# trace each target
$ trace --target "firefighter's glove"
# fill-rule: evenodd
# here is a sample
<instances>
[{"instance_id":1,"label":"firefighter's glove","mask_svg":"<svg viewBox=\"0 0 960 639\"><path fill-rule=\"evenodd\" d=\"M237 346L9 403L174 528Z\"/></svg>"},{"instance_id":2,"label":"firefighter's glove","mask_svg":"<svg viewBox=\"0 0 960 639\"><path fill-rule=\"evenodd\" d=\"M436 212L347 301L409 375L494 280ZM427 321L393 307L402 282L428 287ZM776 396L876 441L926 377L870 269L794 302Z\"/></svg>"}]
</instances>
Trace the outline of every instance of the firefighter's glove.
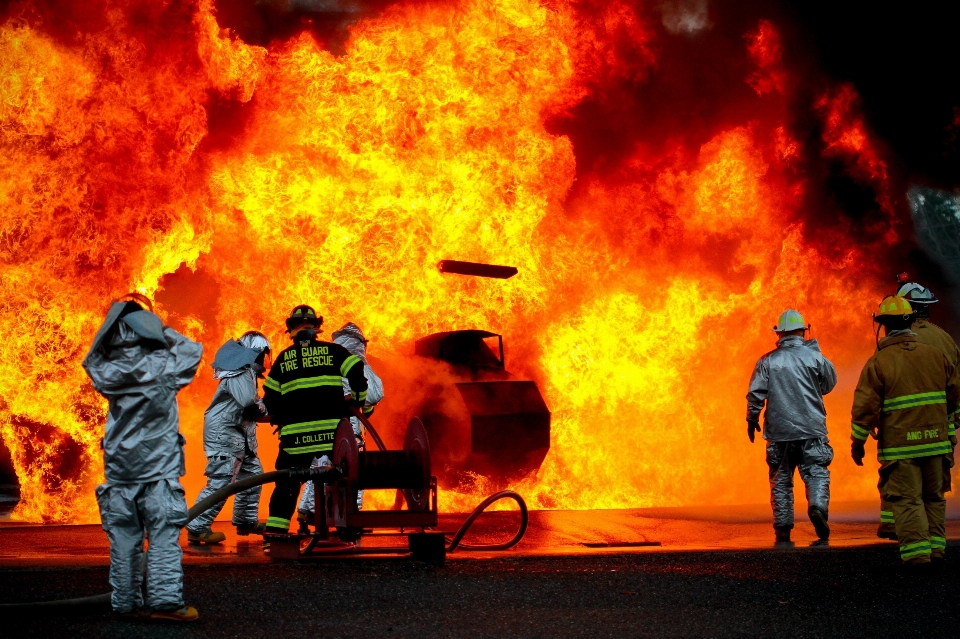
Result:
<instances>
[{"instance_id":1,"label":"firefighter's glove","mask_svg":"<svg viewBox=\"0 0 960 639\"><path fill-rule=\"evenodd\" d=\"M243 409L242 416L243 421L255 421L263 415L259 406L255 403L254 403Z\"/></svg>"},{"instance_id":2,"label":"firefighter's glove","mask_svg":"<svg viewBox=\"0 0 960 639\"><path fill-rule=\"evenodd\" d=\"M866 455L864 441L853 441L851 444L851 456L854 462L858 466L863 466L863 460Z\"/></svg>"},{"instance_id":3,"label":"firefighter's glove","mask_svg":"<svg viewBox=\"0 0 960 639\"><path fill-rule=\"evenodd\" d=\"M761 431L759 420L755 419L752 420L748 419L747 422L748 426L747 431L750 442L753 443L755 440L755 433Z\"/></svg>"}]
</instances>

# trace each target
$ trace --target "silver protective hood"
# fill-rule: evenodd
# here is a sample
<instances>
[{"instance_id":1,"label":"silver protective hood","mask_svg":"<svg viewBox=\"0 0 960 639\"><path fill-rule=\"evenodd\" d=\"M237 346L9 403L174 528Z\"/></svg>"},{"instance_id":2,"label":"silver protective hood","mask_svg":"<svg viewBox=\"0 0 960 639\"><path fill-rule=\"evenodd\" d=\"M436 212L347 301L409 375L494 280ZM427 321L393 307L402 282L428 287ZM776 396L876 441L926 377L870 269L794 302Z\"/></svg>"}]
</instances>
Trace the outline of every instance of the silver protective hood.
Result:
<instances>
[{"instance_id":1,"label":"silver protective hood","mask_svg":"<svg viewBox=\"0 0 960 639\"><path fill-rule=\"evenodd\" d=\"M128 302L113 302L110 307L104 321L96 334L90 352L98 350L103 346L107 339L113 335L112 329L127 306Z\"/></svg>"},{"instance_id":2,"label":"silver protective hood","mask_svg":"<svg viewBox=\"0 0 960 639\"><path fill-rule=\"evenodd\" d=\"M776 349L761 357L757 363L751 379L747 399L747 419L757 419L766 404L763 437L770 441L790 441L826 437L826 413L822 397L836 386L837 376L832 363L823 356L815 339L804 341L800 336L787 336L780 339Z\"/></svg>"},{"instance_id":3,"label":"silver protective hood","mask_svg":"<svg viewBox=\"0 0 960 639\"><path fill-rule=\"evenodd\" d=\"M266 337L259 333L251 331L240 337L237 341L239 344L247 348L254 350L259 353L270 350L270 344Z\"/></svg>"},{"instance_id":4,"label":"silver protective hood","mask_svg":"<svg viewBox=\"0 0 960 639\"><path fill-rule=\"evenodd\" d=\"M332 334L333 342L344 346L350 353L359 357L365 360L365 351L367 340L359 327L349 322Z\"/></svg>"},{"instance_id":5,"label":"silver protective hood","mask_svg":"<svg viewBox=\"0 0 960 639\"><path fill-rule=\"evenodd\" d=\"M364 365L364 373L368 383L365 405L371 407L382 401L384 395L382 381L369 364L365 353L367 341L359 327L349 322L332 334L333 342L342 346L350 353L360 358ZM344 393L349 394L351 390L348 380L344 377L342 380ZM360 427L355 423L355 432ZM356 421L355 417L350 421Z\"/></svg>"},{"instance_id":6,"label":"silver protective hood","mask_svg":"<svg viewBox=\"0 0 960 639\"><path fill-rule=\"evenodd\" d=\"M121 321L131 328L134 332L145 339L161 343L165 341L163 332L164 328L163 324L159 317L151 312L143 310L139 310L128 314L122 317Z\"/></svg>"},{"instance_id":7,"label":"silver protective hood","mask_svg":"<svg viewBox=\"0 0 960 639\"><path fill-rule=\"evenodd\" d=\"M231 339L224 343L217 352L212 365L216 379L238 376L246 368L250 367L260 355L259 351L246 347Z\"/></svg>"},{"instance_id":8,"label":"silver protective hood","mask_svg":"<svg viewBox=\"0 0 960 639\"><path fill-rule=\"evenodd\" d=\"M256 421L246 422L243 417L245 409L257 402L257 375L249 366L227 377L221 378L210 404L204 415L204 444L205 454L209 457L220 455L242 458L246 451L257 453Z\"/></svg>"},{"instance_id":9,"label":"silver protective hood","mask_svg":"<svg viewBox=\"0 0 960 639\"><path fill-rule=\"evenodd\" d=\"M140 316L132 323L118 320L124 304L113 304L82 364L97 391L107 398L109 405L103 440L105 475L108 483L141 483L177 478L184 473L183 438L180 432L176 394L193 379L202 356L202 346L162 324L158 317L146 311L132 313L124 318L142 313L153 317ZM157 322L162 329L159 333L161 341L155 340ZM138 329L151 335L146 338Z\"/></svg>"}]
</instances>

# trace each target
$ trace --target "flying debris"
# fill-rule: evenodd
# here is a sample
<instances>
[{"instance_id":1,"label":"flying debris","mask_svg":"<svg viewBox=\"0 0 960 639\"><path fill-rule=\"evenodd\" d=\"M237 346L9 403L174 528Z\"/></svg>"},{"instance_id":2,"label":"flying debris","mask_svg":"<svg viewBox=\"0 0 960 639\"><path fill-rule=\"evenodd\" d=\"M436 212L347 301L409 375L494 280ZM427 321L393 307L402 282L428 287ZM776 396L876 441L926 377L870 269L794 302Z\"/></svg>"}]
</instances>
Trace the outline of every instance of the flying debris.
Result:
<instances>
[{"instance_id":1,"label":"flying debris","mask_svg":"<svg viewBox=\"0 0 960 639\"><path fill-rule=\"evenodd\" d=\"M458 274L482 277L502 279L508 279L518 273L517 267L453 260L441 260L438 264L438 268L441 273Z\"/></svg>"}]
</instances>

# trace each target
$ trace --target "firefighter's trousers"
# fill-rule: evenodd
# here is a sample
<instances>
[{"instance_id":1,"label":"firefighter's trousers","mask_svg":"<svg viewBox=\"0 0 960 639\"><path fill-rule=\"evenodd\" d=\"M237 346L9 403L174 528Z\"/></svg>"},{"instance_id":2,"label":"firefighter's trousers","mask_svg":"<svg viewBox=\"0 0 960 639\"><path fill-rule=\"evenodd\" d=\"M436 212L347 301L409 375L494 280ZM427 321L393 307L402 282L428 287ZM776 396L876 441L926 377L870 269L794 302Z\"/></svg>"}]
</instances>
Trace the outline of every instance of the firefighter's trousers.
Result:
<instances>
[{"instance_id":1,"label":"firefighter's trousers","mask_svg":"<svg viewBox=\"0 0 960 639\"><path fill-rule=\"evenodd\" d=\"M894 529L894 522L892 506L881 497L880 511L881 531L890 529L891 533ZM944 466L944 483L943 492L947 493L952 491L952 468L955 462L953 453L944 456L948 462Z\"/></svg>"},{"instance_id":2,"label":"firefighter's trousers","mask_svg":"<svg viewBox=\"0 0 960 639\"><path fill-rule=\"evenodd\" d=\"M300 480L281 477L276 480L274 489L269 504L269 515L266 526L268 533L288 533L290 520L296 508L302 484ZM290 468L308 468L312 462L313 454L299 455L291 455L282 450L278 454L275 468L279 470Z\"/></svg>"},{"instance_id":3,"label":"firefighter's trousers","mask_svg":"<svg viewBox=\"0 0 960 639\"><path fill-rule=\"evenodd\" d=\"M221 488L233 482L263 473L263 469L259 459L255 453L247 451L244 457L239 459L232 456L215 456L209 458L205 474L208 478L206 485L197 498L198 503ZM235 495L232 522L236 526L252 526L258 524L258 513L261 491L261 486L256 486ZM190 532L199 533L211 530L211 525L224 507L224 500L195 518L187 527Z\"/></svg>"},{"instance_id":4,"label":"firefighter's trousers","mask_svg":"<svg viewBox=\"0 0 960 639\"><path fill-rule=\"evenodd\" d=\"M136 484L105 483L95 488L103 526L110 543L110 583L112 591L111 603L114 612L125 613L137 611L144 603L142 594L144 541L149 536L149 545L146 551L146 605L155 610L175 610L183 607L182 589L183 585L182 550L179 544L180 529L187 522L188 512L183 489L177 479L164 479L158 481Z\"/></svg>"},{"instance_id":5,"label":"firefighter's trousers","mask_svg":"<svg viewBox=\"0 0 960 639\"><path fill-rule=\"evenodd\" d=\"M771 502L774 518L774 528L778 530L791 530L794 525L794 514L793 479L795 470L799 470L800 476L805 485L808 508L818 508L826 517L828 513L830 490L830 476L828 467L833 459L833 450L826 438L816 438L804 440L767 443L767 459L771 492Z\"/></svg>"},{"instance_id":6,"label":"firefighter's trousers","mask_svg":"<svg viewBox=\"0 0 960 639\"><path fill-rule=\"evenodd\" d=\"M945 523L944 470L948 462L943 454L931 456L885 462L880 471L879 488L883 499L890 505L898 538L901 560L907 563L927 563L932 558L943 558L945 550Z\"/></svg>"}]
</instances>

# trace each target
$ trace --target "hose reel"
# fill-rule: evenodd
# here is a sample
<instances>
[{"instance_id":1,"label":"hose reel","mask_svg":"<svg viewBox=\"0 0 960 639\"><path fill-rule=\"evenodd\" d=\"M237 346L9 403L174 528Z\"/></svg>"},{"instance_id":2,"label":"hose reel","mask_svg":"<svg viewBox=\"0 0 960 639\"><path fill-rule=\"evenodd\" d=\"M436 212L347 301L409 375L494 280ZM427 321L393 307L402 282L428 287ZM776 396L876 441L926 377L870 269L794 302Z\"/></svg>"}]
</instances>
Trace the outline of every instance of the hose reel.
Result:
<instances>
[{"instance_id":1,"label":"hose reel","mask_svg":"<svg viewBox=\"0 0 960 639\"><path fill-rule=\"evenodd\" d=\"M360 451L351 425L348 420L342 420L335 431L333 455L333 466L341 471L342 477L331 485L332 493L330 513L334 525L339 528L423 528L437 526L437 497L436 480L431 474L429 441L426 430L419 418L415 417L408 423L402 450ZM379 511L361 510L357 507L357 491L368 489L396 489L402 491L408 509Z\"/></svg>"}]
</instances>

